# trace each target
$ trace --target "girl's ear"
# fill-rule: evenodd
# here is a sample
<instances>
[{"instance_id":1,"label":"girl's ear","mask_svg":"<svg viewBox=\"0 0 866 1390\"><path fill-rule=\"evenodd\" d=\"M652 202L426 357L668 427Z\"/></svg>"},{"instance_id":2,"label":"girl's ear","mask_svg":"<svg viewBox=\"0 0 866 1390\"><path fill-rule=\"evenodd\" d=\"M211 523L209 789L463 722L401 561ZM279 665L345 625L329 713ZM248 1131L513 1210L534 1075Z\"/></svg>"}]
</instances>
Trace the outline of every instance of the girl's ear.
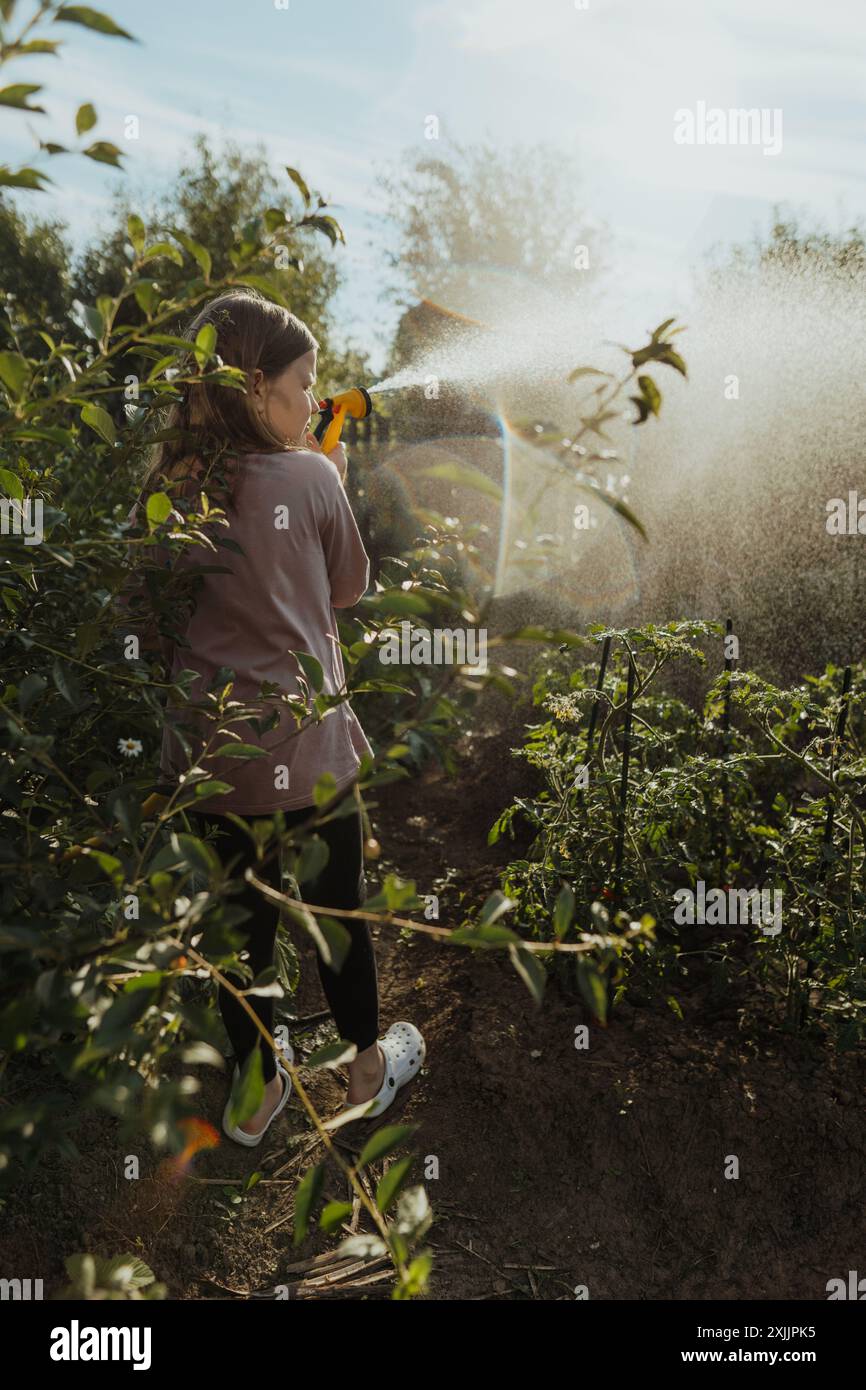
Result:
<instances>
[{"instance_id":1,"label":"girl's ear","mask_svg":"<svg viewBox=\"0 0 866 1390\"><path fill-rule=\"evenodd\" d=\"M256 409L261 412L264 408L266 401L266 386L264 374L260 368L256 368L252 375L250 391Z\"/></svg>"}]
</instances>

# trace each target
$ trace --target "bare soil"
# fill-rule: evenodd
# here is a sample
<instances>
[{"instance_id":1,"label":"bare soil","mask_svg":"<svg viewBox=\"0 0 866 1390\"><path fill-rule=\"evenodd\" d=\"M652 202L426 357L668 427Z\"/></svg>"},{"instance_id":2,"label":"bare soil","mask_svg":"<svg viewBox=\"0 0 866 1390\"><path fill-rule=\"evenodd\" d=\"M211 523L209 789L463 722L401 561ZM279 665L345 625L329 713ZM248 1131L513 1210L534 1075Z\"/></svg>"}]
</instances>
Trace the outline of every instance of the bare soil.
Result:
<instances>
[{"instance_id":1,"label":"bare soil","mask_svg":"<svg viewBox=\"0 0 866 1390\"><path fill-rule=\"evenodd\" d=\"M338 1131L348 1155L378 1124L416 1123L407 1151L417 1154L409 1182L424 1182L436 1217L426 1241L435 1258L428 1299L572 1299L583 1285L592 1299L826 1299L826 1281L862 1267L866 1120L862 1048L839 1056L818 1039L783 1035L774 1006L737 987L720 1003L712 1003L708 981L695 966L677 990L682 1020L662 1002L639 1007L622 1002L603 1029L552 980L538 1008L504 954L466 950L377 926L382 1031L399 1018L416 1022L428 1043L426 1067L379 1122ZM243 1151L226 1140L198 1154L180 1178L142 1140L142 1178L128 1181L115 1121L88 1112L76 1137L82 1160L53 1159L40 1165L6 1205L3 1264L44 1278L47 1292L65 1283L63 1256L79 1251L140 1254L175 1299L270 1297L285 1283L296 1298L389 1297L389 1270L336 1271L330 1254L338 1240L316 1232L299 1248L292 1244L293 1201L298 1178L322 1152L296 1095L259 1150ZM491 703L486 715L490 733L463 738L460 775L452 779L438 769L378 790L370 815L384 855L367 869L371 894L383 872L393 871L440 898L440 925L456 925L499 884L499 871L525 844L486 845L488 828L518 789L526 791L528 768L509 755L531 714ZM201 1114L218 1129L228 1077L201 1066ZM332 1113L342 1101L342 1077L328 1070L309 1075L309 1092L320 1113ZM296 1013L305 1017L325 1008L308 946L299 942L304 966ZM14 1100L45 1083L50 1066L30 1062L17 1068ZM334 1034L327 1022L293 1036L299 1060ZM329 1198L346 1197L344 1177L332 1167L325 1185ZM575 1049L575 1027L590 1024L590 1048ZM247 1175L257 1170L265 1178L233 1204ZM739 1160L739 1178L724 1177L729 1155ZM358 1230L370 1229L361 1210Z\"/></svg>"}]
</instances>

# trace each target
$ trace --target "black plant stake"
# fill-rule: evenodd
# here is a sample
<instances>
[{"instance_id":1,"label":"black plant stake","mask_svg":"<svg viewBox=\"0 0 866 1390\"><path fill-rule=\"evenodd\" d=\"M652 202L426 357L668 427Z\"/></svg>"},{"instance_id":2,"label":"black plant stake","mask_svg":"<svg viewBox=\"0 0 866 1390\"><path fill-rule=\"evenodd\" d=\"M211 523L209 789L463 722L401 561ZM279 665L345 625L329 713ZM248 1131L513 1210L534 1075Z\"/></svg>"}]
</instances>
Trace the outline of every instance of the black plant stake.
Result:
<instances>
[{"instance_id":1,"label":"black plant stake","mask_svg":"<svg viewBox=\"0 0 866 1390\"><path fill-rule=\"evenodd\" d=\"M595 689L598 696L603 688L612 640L610 636L606 636L603 642L598 676ZM591 711L587 735L587 759L591 753L600 702L597 698L593 703Z\"/></svg>"},{"instance_id":2,"label":"black plant stake","mask_svg":"<svg viewBox=\"0 0 866 1390\"><path fill-rule=\"evenodd\" d=\"M600 702L600 694L603 688L611 645L611 636L606 636L603 642L599 670L595 689L596 693L596 698L592 703L587 733L586 754L586 766L590 763L595 732ZM578 795L578 804L582 803L585 789L581 788Z\"/></svg>"},{"instance_id":3,"label":"black plant stake","mask_svg":"<svg viewBox=\"0 0 866 1390\"><path fill-rule=\"evenodd\" d=\"M724 886L726 882L727 838L727 831L729 816L729 785L727 772L723 771L721 777L722 805L722 815L719 840L719 885ZM725 670L726 678L723 707L722 730L722 760L725 764L729 756L730 742L730 708L731 686L730 674L733 668L733 658L725 655ZM726 620L726 638L730 636L733 628L732 620L729 616ZM726 642L726 652L730 645Z\"/></svg>"},{"instance_id":4,"label":"black plant stake","mask_svg":"<svg viewBox=\"0 0 866 1390\"><path fill-rule=\"evenodd\" d=\"M852 668L846 665L843 676L842 698L833 734L833 742L831 748L830 774L831 780L835 769L836 751L844 737L850 700ZM828 795L827 813L822 840L821 857L817 872L816 885L819 891L827 876L834 833L835 807L833 793ZM800 1027L804 1027L809 1011L809 981L814 977L815 963L812 958L807 963L803 985L800 1013ZM814 942L819 934L821 913L820 899L816 897L813 912L814 919L809 939Z\"/></svg>"},{"instance_id":5,"label":"black plant stake","mask_svg":"<svg viewBox=\"0 0 866 1390\"><path fill-rule=\"evenodd\" d=\"M633 655L629 650L629 659L625 717L623 732L623 747L620 790L620 799L616 848L613 896L614 911L620 908L625 827L627 803L629 766L631 746L632 707L634 694L635 666Z\"/></svg>"}]
</instances>

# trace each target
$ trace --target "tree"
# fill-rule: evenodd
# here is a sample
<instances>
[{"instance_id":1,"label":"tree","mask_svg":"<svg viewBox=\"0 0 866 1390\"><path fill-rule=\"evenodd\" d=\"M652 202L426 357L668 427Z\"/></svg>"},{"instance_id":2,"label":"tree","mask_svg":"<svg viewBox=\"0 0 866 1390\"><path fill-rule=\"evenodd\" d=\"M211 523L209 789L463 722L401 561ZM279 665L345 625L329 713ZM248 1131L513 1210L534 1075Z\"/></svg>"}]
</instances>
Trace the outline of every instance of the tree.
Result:
<instances>
[{"instance_id":1,"label":"tree","mask_svg":"<svg viewBox=\"0 0 866 1390\"><path fill-rule=\"evenodd\" d=\"M58 221L24 217L8 200L0 197L0 290L5 306L5 313L0 320L0 343L3 349L16 348L26 353L36 350L39 329L54 334L68 330L68 305L70 297L70 271L72 252L65 235L65 225Z\"/></svg>"},{"instance_id":2,"label":"tree","mask_svg":"<svg viewBox=\"0 0 866 1390\"><path fill-rule=\"evenodd\" d=\"M601 229L574 197L580 176L575 159L544 145L501 149L486 143L469 147L448 141L444 155L410 155L404 167L381 175L379 183L386 200L386 215L396 234L396 246L387 256L397 274L390 291L398 300L407 291L416 298L429 298L461 311L449 298L458 282L464 295L478 300L461 308L463 313L479 315L492 290L491 277L509 273L515 294L523 283L574 290L577 283L587 287L596 280L600 267Z\"/></svg>"},{"instance_id":3,"label":"tree","mask_svg":"<svg viewBox=\"0 0 866 1390\"><path fill-rule=\"evenodd\" d=\"M829 232L814 226L810 229L803 226L795 215L784 213L778 206L773 209L773 222L769 232L756 231L750 241L727 248L708 268L708 279L715 285L737 273L744 278L757 275L764 277L774 273L795 271L844 278L858 278L866 274L866 228L856 223L842 233Z\"/></svg>"},{"instance_id":4,"label":"tree","mask_svg":"<svg viewBox=\"0 0 866 1390\"><path fill-rule=\"evenodd\" d=\"M447 342L449 351L470 338L477 325L528 322L576 297L585 305L597 296L601 272L601 228L575 197L580 177L576 161L545 145L519 146L503 150L486 143L467 147L448 141L441 156L409 154L402 167L379 176L388 220L394 233L394 249L385 253L394 273L387 294L407 306L397 326L388 359L388 376ZM476 409L467 409L466 394L437 381L438 394L432 407L420 391L400 392L391 405L396 431L405 439L490 430Z\"/></svg>"},{"instance_id":5,"label":"tree","mask_svg":"<svg viewBox=\"0 0 866 1390\"><path fill-rule=\"evenodd\" d=\"M210 250L213 278L222 278L232 270L231 256L238 236L286 195L272 172L262 148L246 149L230 141L220 150L214 150L204 133L194 137L192 154L183 156L176 176L169 188L141 213L146 223L162 233L177 228ZM340 274L332 256L317 243L322 239L315 233L301 230L279 242L263 257L257 271L321 340L327 339L329 328L329 304L340 283ZM116 196L112 225L101 240L86 250L74 274L76 294L84 303L94 303L100 294L115 294L133 254L126 225L131 208L127 192ZM186 276L182 263L166 264L162 282L180 285Z\"/></svg>"}]
</instances>

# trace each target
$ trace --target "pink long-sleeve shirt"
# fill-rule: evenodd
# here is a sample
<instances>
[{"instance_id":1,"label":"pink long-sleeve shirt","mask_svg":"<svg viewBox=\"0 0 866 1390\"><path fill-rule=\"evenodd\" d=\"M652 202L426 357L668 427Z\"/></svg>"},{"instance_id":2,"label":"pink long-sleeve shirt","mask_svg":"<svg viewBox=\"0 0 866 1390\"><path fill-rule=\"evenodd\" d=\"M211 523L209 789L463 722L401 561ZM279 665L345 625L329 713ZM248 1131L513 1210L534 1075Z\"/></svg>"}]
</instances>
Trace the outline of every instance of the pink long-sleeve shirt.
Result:
<instances>
[{"instance_id":1,"label":"pink long-sleeve shirt","mask_svg":"<svg viewBox=\"0 0 866 1390\"><path fill-rule=\"evenodd\" d=\"M297 662L291 651L305 652L317 658L324 674L323 691L334 695L344 688L345 676L334 609L357 604L369 585L369 561L352 510L334 465L319 453L296 451L244 455L234 490L235 511L223 504L230 526L215 525L211 534L238 542L244 554L220 545L215 553L202 546L189 547L174 563L225 565L232 573L205 574L184 635L190 646L173 649L171 679L186 667L200 673L191 688L191 699L199 699L219 667L232 667L236 676L230 698L257 705L261 718L279 708L281 723L260 736L247 721L230 725L225 736L213 739L212 749L236 740L265 749L267 756L241 759L199 754L198 763L215 778L233 785L234 791L203 797L195 804L208 813L266 814L313 805L313 786L324 773L332 773L338 792L355 780L362 755L374 753L348 700L328 711L319 723L308 722L299 730L293 715L274 699L257 697L262 681L275 682L285 693L299 695ZM188 767L188 758L169 729L173 716L187 724L203 718L194 711L168 709L161 753L161 775L169 783ZM219 726L200 723L207 737Z\"/></svg>"}]
</instances>

